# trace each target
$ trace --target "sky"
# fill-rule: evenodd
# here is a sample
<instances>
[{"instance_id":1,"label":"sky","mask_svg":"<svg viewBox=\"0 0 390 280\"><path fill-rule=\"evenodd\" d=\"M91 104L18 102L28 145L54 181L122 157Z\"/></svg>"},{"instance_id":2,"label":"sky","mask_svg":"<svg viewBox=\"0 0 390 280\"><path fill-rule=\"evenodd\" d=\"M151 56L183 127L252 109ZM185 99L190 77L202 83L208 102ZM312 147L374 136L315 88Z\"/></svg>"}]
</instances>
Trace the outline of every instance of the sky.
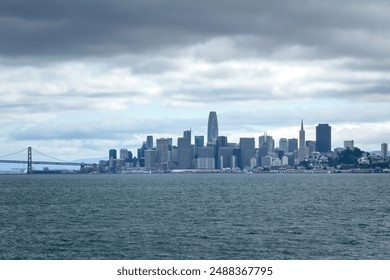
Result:
<instances>
[{"instance_id":1,"label":"sky","mask_svg":"<svg viewBox=\"0 0 390 280\"><path fill-rule=\"evenodd\" d=\"M228 136L229 142L238 142L240 137L255 137L256 141L265 131L277 141L281 138L299 138L300 121L304 120L307 140L315 140L315 126L319 123L329 123L332 127L332 148L342 147L344 140L355 140L355 146L367 151L380 150L380 143L390 142L390 4L388 0L324 1L298 0L287 1L277 0L206 0L187 1L177 0L40 0L30 1L0 0L0 156L30 147L64 160L108 156L108 149L129 148L134 154L150 134L156 139L162 137L181 137L183 130L192 129L192 135L206 135L209 111L217 111L220 135Z\"/></svg>"}]
</instances>

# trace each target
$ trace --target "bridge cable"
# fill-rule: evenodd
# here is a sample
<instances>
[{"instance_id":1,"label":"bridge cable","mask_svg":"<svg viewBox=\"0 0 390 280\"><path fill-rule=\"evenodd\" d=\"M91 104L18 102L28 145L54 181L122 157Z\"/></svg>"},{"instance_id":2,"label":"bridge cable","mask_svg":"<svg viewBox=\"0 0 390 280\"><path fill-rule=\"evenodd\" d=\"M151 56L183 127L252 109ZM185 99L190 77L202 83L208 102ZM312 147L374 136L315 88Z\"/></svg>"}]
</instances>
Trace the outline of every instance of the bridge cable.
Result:
<instances>
[{"instance_id":1,"label":"bridge cable","mask_svg":"<svg viewBox=\"0 0 390 280\"><path fill-rule=\"evenodd\" d=\"M24 149L17 152L12 153L7 155L0 156L0 158L2 158L10 156L23 152L27 150L27 148L24 148Z\"/></svg>"},{"instance_id":2,"label":"bridge cable","mask_svg":"<svg viewBox=\"0 0 390 280\"><path fill-rule=\"evenodd\" d=\"M48 157L57 161L63 162L67 162L67 161L53 157L37 150L35 149L33 149L33 151L38 153L44 156Z\"/></svg>"}]
</instances>

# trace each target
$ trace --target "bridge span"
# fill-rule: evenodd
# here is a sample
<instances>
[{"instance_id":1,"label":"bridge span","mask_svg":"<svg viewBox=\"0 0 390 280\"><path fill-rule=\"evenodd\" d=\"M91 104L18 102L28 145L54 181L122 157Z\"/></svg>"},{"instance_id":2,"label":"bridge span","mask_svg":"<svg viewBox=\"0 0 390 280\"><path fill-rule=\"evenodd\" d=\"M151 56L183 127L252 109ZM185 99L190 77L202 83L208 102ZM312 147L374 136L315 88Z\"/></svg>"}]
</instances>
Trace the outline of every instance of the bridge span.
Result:
<instances>
[{"instance_id":1,"label":"bridge span","mask_svg":"<svg viewBox=\"0 0 390 280\"><path fill-rule=\"evenodd\" d=\"M29 147L28 148L18 152L14 153L13 154L0 157L1 158L5 158L3 157L9 156L20 153L21 152L25 152L27 149L27 160L20 160L4 159L0 159L0 163L22 164L27 164L27 173L33 173L32 165L54 165L75 166L80 166L81 169L84 165L88 165L88 164L77 162L68 162L57 159L43 153L36 150L33 151L35 151L50 158L52 158L59 161L33 161L32 158L32 149L33 148Z\"/></svg>"}]
</instances>

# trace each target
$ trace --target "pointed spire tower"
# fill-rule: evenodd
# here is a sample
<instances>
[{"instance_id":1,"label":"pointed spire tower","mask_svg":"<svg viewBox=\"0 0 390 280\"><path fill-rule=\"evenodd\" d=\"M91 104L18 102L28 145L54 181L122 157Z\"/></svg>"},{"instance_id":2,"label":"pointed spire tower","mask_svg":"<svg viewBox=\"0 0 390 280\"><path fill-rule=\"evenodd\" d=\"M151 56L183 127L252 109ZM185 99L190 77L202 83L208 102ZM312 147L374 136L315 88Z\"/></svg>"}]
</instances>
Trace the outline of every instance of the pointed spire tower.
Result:
<instances>
[{"instance_id":1,"label":"pointed spire tower","mask_svg":"<svg viewBox=\"0 0 390 280\"><path fill-rule=\"evenodd\" d=\"M303 118L301 121L301 128L299 132L299 149L298 158L299 162L303 161L306 157L306 152L305 135L305 131L303 125Z\"/></svg>"}]
</instances>

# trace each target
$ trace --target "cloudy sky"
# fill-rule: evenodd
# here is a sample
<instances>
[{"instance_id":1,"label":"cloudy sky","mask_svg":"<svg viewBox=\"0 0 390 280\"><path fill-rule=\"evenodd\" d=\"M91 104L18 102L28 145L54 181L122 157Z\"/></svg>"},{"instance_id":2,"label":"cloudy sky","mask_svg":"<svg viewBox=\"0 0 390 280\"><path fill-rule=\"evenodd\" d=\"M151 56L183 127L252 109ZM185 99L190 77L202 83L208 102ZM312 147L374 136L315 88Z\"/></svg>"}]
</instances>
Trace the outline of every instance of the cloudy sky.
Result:
<instances>
[{"instance_id":1,"label":"cloudy sky","mask_svg":"<svg viewBox=\"0 0 390 280\"><path fill-rule=\"evenodd\" d=\"M0 156L31 146L50 155L67 160L106 156L109 149L126 147L135 152L149 133L157 137L179 137L183 130L192 128L193 135L206 135L208 111L217 111L220 135L227 135L231 143L243 136L258 137L266 131L278 141L281 137L298 138L300 119L304 119L307 139L315 140L315 126L319 123L329 123L332 127L332 147L342 146L344 140L354 139L356 146L369 151L380 149L380 143L390 142L390 2L386 0L322 1L298 0L287 1L277 0L199 0L193 1L171 0L0 0Z\"/></svg>"}]
</instances>

